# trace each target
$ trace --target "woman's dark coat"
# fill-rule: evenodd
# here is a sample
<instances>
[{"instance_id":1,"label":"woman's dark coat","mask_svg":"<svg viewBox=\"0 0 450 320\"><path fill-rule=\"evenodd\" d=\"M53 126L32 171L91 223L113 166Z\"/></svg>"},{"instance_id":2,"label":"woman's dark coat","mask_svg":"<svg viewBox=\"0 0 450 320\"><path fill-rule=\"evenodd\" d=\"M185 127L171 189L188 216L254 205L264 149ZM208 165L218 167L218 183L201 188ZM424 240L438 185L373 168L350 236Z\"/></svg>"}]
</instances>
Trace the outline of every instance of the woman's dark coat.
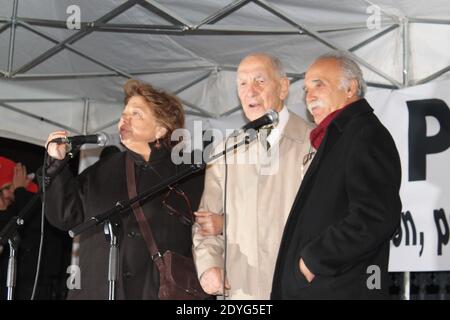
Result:
<instances>
[{"instance_id":1,"label":"woman's dark coat","mask_svg":"<svg viewBox=\"0 0 450 320\"><path fill-rule=\"evenodd\" d=\"M135 163L137 189L138 193L146 190L177 172L181 168L172 163L169 150L164 149L158 150L153 148L149 162L144 161L140 156L130 151L114 154L88 168L75 179L66 167L53 178L46 194L47 218L54 225L64 230L68 230L111 208L120 200L128 199L125 165L126 152L130 153ZM130 211L121 217L121 223L119 263L119 270L116 294L116 299L158 299L159 274L150 257L133 213ZM68 299L108 299L108 262L109 246L103 230L103 225L99 225L81 234L80 253L81 289L70 290ZM162 199L167 190L141 204L147 218L159 249L162 253L169 249L186 256L191 257L191 226L180 222L180 218L169 214L167 209L162 204ZM183 182L178 186L189 196L193 210L196 210L203 187L203 174L198 174ZM180 197L171 197L171 201L176 201L171 204L181 209L185 207L184 202ZM56 161L49 170L50 176L60 161Z\"/></svg>"}]
</instances>

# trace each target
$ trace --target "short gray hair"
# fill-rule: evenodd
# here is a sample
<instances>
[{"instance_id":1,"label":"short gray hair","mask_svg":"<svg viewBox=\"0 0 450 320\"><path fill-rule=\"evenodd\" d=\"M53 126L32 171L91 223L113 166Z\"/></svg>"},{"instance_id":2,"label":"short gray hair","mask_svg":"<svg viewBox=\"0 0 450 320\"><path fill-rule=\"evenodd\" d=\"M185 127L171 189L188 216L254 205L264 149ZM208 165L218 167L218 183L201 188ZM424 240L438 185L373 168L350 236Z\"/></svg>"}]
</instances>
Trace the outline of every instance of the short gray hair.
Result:
<instances>
[{"instance_id":1,"label":"short gray hair","mask_svg":"<svg viewBox=\"0 0 450 320\"><path fill-rule=\"evenodd\" d=\"M343 78L341 78L341 88L344 89L348 88L351 80L356 80L358 87L357 96L363 99L367 90L367 86L365 81L361 70L357 63L352 59L345 52L339 51L334 51L320 56L315 60L317 61L325 59L334 59L340 62L341 67L343 75Z\"/></svg>"},{"instance_id":2,"label":"short gray hair","mask_svg":"<svg viewBox=\"0 0 450 320\"><path fill-rule=\"evenodd\" d=\"M264 52L256 52L248 55L244 58L256 56L261 56L267 58L271 63L275 70L277 74L278 75L282 78L286 77L286 72L285 72L283 64L280 59L268 53Z\"/></svg>"}]
</instances>

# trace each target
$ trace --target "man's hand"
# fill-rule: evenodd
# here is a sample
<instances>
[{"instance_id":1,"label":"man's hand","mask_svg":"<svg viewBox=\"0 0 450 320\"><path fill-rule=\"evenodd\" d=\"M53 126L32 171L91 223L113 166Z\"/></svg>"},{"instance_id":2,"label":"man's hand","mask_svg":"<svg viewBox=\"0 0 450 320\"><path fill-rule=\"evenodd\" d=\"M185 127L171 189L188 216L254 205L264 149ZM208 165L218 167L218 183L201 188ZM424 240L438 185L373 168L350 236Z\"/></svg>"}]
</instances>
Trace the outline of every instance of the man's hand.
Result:
<instances>
[{"instance_id":1,"label":"man's hand","mask_svg":"<svg viewBox=\"0 0 450 320\"><path fill-rule=\"evenodd\" d=\"M214 295L223 295L223 270L217 267L213 267L208 269L201 275L200 279L200 283L204 291L209 294ZM227 291L231 289L227 279L224 286Z\"/></svg>"},{"instance_id":2,"label":"man's hand","mask_svg":"<svg viewBox=\"0 0 450 320\"><path fill-rule=\"evenodd\" d=\"M223 215L210 212L194 212L196 218L196 222L199 226L198 232L202 236L214 236L222 234L223 230Z\"/></svg>"},{"instance_id":3,"label":"man's hand","mask_svg":"<svg viewBox=\"0 0 450 320\"><path fill-rule=\"evenodd\" d=\"M313 280L315 276L307 267L304 262L302 258L301 258L299 262L299 267L301 272L305 277L310 284L312 280Z\"/></svg>"}]
</instances>

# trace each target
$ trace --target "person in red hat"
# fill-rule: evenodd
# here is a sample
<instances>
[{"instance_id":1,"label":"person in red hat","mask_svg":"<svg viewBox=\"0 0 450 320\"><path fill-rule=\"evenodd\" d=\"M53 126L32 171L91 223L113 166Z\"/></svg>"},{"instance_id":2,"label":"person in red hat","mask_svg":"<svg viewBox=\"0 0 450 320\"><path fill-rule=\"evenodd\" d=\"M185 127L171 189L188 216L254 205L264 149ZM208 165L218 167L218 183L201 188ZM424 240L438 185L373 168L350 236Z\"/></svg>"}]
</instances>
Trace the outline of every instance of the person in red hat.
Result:
<instances>
[{"instance_id":1,"label":"person in red hat","mask_svg":"<svg viewBox=\"0 0 450 320\"><path fill-rule=\"evenodd\" d=\"M20 163L16 163L9 159L5 157L0 156L0 211L5 210L14 202L14 191L18 188L24 188L28 191L32 193L37 193L38 187L35 183L31 182L33 177L27 175L27 170L25 166Z\"/></svg>"},{"instance_id":2,"label":"person in red hat","mask_svg":"<svg viewBox=\"0 0 450 320\"><path fill-rule=\"evenodd\" d=\"M44 230L44 241L40 275L35 297L37 299L49 299L64 298L65 292L60 291L66 276L65 270L70 260L70 239L67 235L52 227L46 222ZM40 240L41 218L41 207L39 198L25 215L24 224L17 230L21 240L18 242L16 284L13 299L18 300L27 300L31 298L36 271ZM34 175L28 175L26 167L22 163L17 163L0 155L0 232L31 200L38 191L38 186L31 181ZM9 245L2 240L4 247L0 246L0 300L6 299L7 293L6 283L9 255ZM64 265L64 260L68 261Z\"/></svg>"}]
</instances>

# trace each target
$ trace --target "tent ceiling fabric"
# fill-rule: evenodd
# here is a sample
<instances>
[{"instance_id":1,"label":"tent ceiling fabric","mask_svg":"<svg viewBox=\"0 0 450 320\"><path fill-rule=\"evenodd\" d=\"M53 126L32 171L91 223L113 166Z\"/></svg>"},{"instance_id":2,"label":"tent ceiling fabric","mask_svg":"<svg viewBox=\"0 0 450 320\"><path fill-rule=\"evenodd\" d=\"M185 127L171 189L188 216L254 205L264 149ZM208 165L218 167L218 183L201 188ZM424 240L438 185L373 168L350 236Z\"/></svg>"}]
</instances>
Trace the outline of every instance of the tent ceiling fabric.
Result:
<instances>
[{"instance_id":1,"label":"tent ceiling fabric","mask_svg":"<svg viewBox=\"0 0 450 320\"><path fill-rule=\"evenodd\" d=\"M270 52L282 60L289 75L295 84L291 89L300 90L304 72L314 58L335 48L345 50L354 55L362 67L366 79L372 87L399 88L450 77L450 3L446 0L421 1L417 0L347 0L343 1L313 0L227 0L104 0L100 1L80 0L1 0L0 13L0 89L1 135L37 143L44 140L49 129L64 125L81 133L87 133L102 127L114 131L114 120L119 117L123 97L122 86L127 78L134 77L175 93L182 99L187 112L196 117L207 118L218 118L238 110L239 104L235 91L235 71L240 60L249 52L260 51ZM67 11L70 5L77 5L80 10L81 30L68 30L66 22L73 12ZM288 106L296 108L302 105L300 93L294 92L288 101ZM11 124L18 119L26 119L30 122ZM26 126L39 127L39 122L44 123L41 129ZM63 103L56 99L69 99Z\"/></svg>"}]
</instances>

